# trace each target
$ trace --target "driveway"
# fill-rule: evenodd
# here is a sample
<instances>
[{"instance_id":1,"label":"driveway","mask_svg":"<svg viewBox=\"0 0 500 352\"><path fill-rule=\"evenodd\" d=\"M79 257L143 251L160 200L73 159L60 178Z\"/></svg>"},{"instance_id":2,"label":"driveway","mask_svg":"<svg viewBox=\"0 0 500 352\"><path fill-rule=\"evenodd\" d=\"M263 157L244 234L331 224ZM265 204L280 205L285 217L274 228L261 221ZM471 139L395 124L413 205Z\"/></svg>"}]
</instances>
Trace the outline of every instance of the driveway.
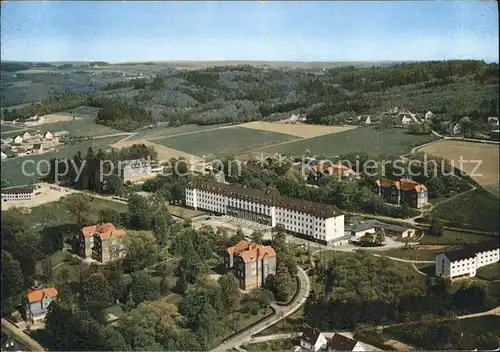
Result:
<instances>
[{"instance_id":1,"label":"driveway","mask_svg":"<svg viewBox=\"0 0 500 352\"><path fill-rule=\"evenodd\" d=\"M260 332L277 323L295 312L305 303L310 291L310 280L306 272L302 268L298 267L298 276L300 283L300 291L293 303L287 306L279 306L273 303L272 307L276 310L275 314L258 324L246 330L234 337L226 341L212 351L224 351L229 350L250 342L252 340L252 336Z\"/></svg>"}]
</instances>

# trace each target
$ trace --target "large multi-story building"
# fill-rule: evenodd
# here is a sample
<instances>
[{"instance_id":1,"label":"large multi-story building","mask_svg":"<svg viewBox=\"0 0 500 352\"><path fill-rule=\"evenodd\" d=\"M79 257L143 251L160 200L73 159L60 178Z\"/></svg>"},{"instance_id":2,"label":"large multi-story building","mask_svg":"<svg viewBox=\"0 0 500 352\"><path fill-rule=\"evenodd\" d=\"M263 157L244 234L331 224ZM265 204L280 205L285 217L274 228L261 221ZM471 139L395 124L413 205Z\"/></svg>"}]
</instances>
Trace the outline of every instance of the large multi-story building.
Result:
<instances>
[{"instance_id":1,"label":"large multi-story building","mask_svg":"<svg viewBox=\"0 0 500 352\"><path fill-rule=\"evenodd\" d=\"M436 276L446 277L453 279L472 277L476 276L477 269L483 266L498 262L500 257L500 252L498 239L472 244L466 245L459 249L453 251L442 253L436 256L435 261L435 272Z\"/></svg>"},{"instance_id":2,"label":"large multi-story building","mask_svg":"<svg viewBox=\"0 0 500 352\"><path fill-rule=\"evenodd\" d=\"M264 191L245 187L240 185L230 184L199 182L192 182L187 186L185 204L189 207L206 210L219 214L224 214L274 227L280 224L289 232L303 238L325 244L332 242L344 236L344 214L330 205L308 201L301 199L283 196L276 192Z\"/></svg>"},{"instance_id":3,"label":"large multi-story building","mask_svg":"<svg viewBox=\"0 0 500 352\"><path fill-rule=\"evenodd\" d=\"M124 250L122 240L126 233L124 230L120 230L110 223L101 224L83 227L75 237L74 244L75 245L74 252L81 257L85 259L93 259L102 263L122 257L124 253Z\"/></svg>"},{"instance_id":4,"label":"large multi-story building","mask_svg":"<svg viewBox=\"0 0 500 352\"><path fill-rule=\"evenodd\" d=\"M245 241L239 241L236 245L226 249L225 264L226 268L231 270L238 281L241 289L247 290L251 290L262 286L269 275L276 273L276 253L272 247L259 245Z\"/></svg>"},{"instance_id":5,"label":"large multi-story building","mask_svg":"<svg viewBox=\"0 0 500 352\"><path fill-rule=\"evenodd\" d=\"M35 286L28 289L25 295L25 305L27 320L34 324L41 322L45 319L45 317L49 304L53 301L57 299L58 293L57 289L53 288L45 288L40 285L39 286Z\"/></svg>"},{"instance_id":6,"label":"large multi-story building","mask_svg":"<svg viewBox=\"0 0 500 352\"><path fill-rule=\"evenodd\" d=\"M398 181L383 179L375 182L374 191L386 200L386 202L399 205L406 204L414 208L423 208L428 202L428 194L426 186L418 183L410 179L401 179Z\"/></svg>"},{"instance_id":7,"label":"large multi-story building","mask_svg":"<svg viewBox=\"0 0 500 352\"><path fill-rule=\"evenodd\" d=\"M35 194L34 187L14 187L12 188L1 188L1 196L2 202L24 201L29 200L35 200Z\"/></svg>"},{"instance_id":8,"label":"large multi-story building","mask_svg":"<svg viewBox=\"0 0 500 352\"><path fill-rule=\"evenodd\" d=\"M143 180L152 176L151 168L151 164L149 160L143 159L136 159L134 160L126 160L118 162L117 174L122 178L123 182L135 182Z\"/></svg>"}]
</instances>

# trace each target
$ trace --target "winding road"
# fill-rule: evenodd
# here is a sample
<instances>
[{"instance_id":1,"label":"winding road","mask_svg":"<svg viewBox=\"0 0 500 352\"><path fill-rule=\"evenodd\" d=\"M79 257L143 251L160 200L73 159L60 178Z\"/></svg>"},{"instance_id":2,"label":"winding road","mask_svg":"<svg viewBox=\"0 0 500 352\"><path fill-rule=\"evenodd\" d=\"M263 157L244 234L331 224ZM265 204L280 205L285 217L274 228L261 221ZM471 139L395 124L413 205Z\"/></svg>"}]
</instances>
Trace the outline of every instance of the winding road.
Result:
<instances>
[{"instance_id":1,"label":"winding road","mask_svg":"<svg viewBox=\"0 0 500 352\"><path fill-rule=\"evenodd\" d=\"M294 313L305 303L310 291L310 279L305 271L298 266L298 276L300 284L299 292L295 300L290 305L284 306L280 306L273 304L272 306L275 312L272 316L259 323L258 324L247 329L226 341L213 350L213 352L230 350L252 341L252 336L268 328Z\"/></svg>"}]
</instances>

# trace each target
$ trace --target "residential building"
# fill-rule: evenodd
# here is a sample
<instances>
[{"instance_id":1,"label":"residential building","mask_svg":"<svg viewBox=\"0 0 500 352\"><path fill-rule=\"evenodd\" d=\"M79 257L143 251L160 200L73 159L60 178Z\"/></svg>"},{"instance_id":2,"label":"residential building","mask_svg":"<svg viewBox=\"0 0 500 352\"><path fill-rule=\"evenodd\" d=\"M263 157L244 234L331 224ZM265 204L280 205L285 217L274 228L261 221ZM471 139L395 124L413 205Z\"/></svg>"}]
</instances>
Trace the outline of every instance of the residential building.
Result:
<instances>
[{"instance_id":1,"label":"residential building","mask_svg":"<svg viewBox=\"0 0 500 352\"><path fill-rule=\"evenodd\" d=\"M7 159L7 156L2 150L1 155L1 160Z\"/></svg>"},{"instance_id":2,"label":"residential building","mask_svg":"<svg viewBox=\"0 0 500 352\"><path fill-rule=\"evenodd\" d=\"M118 230L111 224L107 224L101 225L99 229L94 230L93 236L92 259L102 263L104 263L118 259L123 257L125 253L125 248L123 244L123 239L126 234L125 230Z\"/></svg>"},{"instance_id":3,"label":"residential building","mask_svg":"<svg viewBox=\"0 0 500 352\"><path fill-rule=\"evenodd\" d=\"M338 333L335 333L332 338L328 340L327 345L328 351L331 352L350 351L361 352L365 351L364 347L358 341L348 337L342 335Z\"/></svg>"},{"instance_id":4,"label":"residential building","mask_svg":"<svg viewBox=\"0 0 500 352\"><path fill-rule=\"evenodd\" d=\"M23 140L23 138L22 137L18 135L18 137L17 135L14 139L14 144L22 144Z\"/></svg>"},{"instance_id":5,"label":"residential building","mask_svg":"<svg viewBox=\"0 0 500 352\"><path fill-rule=\"evenodd\" d=\"M386 202L399 205L406 204L411 207L419 209L428 204L428 192L426 186L418 183L410 179L401 179L398 181L383 179L375 182L374 191L386 200Z\"/></svg>"},{"instance_id":6,"label":"residential building","mask_svg":"<svg viewBox=\"0 0 500 352\"><path fill-rule=\"evenodd\" d=\"M241 289L246 290L251 290L262 286L269 275L276 273L276 253L272 247L259 245L245 241L240 241L236 245L226 249L225 260L225 264L226 268L231 270L238 281Z\"/></svg>"},{"instance_id":7,"label":"residential building","mask_svg":"<svg viewBox=\"0 0 500 352\"><path fill-rule=\"evenodd\" d=\"M134 182L141 181L156 175L152 173L151 168L151 162L145 159L136 159L134 160L128 160L122 161L118 163L117 173L123 180L123 182Z\"/></svg>"},{"instance_id":8,"label":"residential building","mask_svg":"<svg viewBox=\"0 0 500 352\"><path fill-rule=\"evenodd\" d=\"M312 177L316 180L325 175L328 175L341 178L342 180L353 181L359 178L358 174L350 168L344 165L340 164L336 164L325 166L321 164L317 164L310 167L311 170L310 175Z\"/></svg>"},{"instance_id":9,"label":"residential building","mask_svg":"<svg viewBox=\"0 0 500 352\"><path fill-rule=\"evenodd\" d=\"M488 117L488 125L493 128L495 128L499 126L499 121L498 117Z\"/></svg>"},{"instance_id":10,"label":"residential building","mask_svg":"<svg viewBox=\"0 0 500 352\"><path fill-rule=\"evenodd\" d=\"M348 232L351 237L358 239L362 237L367 234L374 234L379 231L383 230L385 235L391 236L395 236L405 238L415 235L415 229L408 228L401 226L390 224L385 223L375 220L365 220L355 224L351 224L346 227L346 232Z\"/></svg>"},{"instance_id":11,"label":"residential building","mask_svg":"<svg viewBox=\"0 0 500 352\"><path fill-rule=\"evenodd\" d=\"M2 202L16 201L20 201L35 200L35 191L33 187L14 187L10 188L1 188L1 194Z\"/></svg>"},{"instance_id":12,"label":"residential building","mask_svg":"<svg viewBox=\"0 0 500 352\"><path fill-rule=\"evenodd\" d=\"M429 112L425 113L425 120L427 120L432 119L432 118L434 115L432 111L427 111Z\"/></svg>"},{"instance_id":13,"label":"residential building","mask_svg":"<svg viewBox=\"0 0 500 352\"><path fill-rule=\"evenodd\" d=\"M49 131L45 133L43 137L44 139L48 140L52 140L54 136L53 135L50 131Z\"/></svg>"},{"instance_id":14,"label":"residential building","mask_svg":"<svg viewBox=\"0 0 500 352\"><path fill-rule=\"evenodd\" d=\"M32 136L29 134L31 133L25 132L22 137L24 139L22 140L27 140L31 138Z\"/></svg>"},{"instance_id":15,"label":"residential building","mask_svg":"<svg viewBox=\"0 0 500 352\"><path fill-rule=\"evenodd\" d=\"M57 289L53 288L45 288L40 285L28 289L25 295L25 302L26 314L27 320L33 324L44 321L47 311L48 307L52 301L56 300L58 295Z\"/></svg>"},{"instance_id":16,"label":"residential building","mask_svg":"<svg viewBox=\"0 0 500 352\"><path fill-rule=\"evenodd\" d=\"M472 277L476 276L477 269L483 266L498 262L500 257L499 240L495 239L478 243L465 245L459 249L442 253L436 256L435 261L435 272L436 276L446 277L453 279Z\"/></svg>"},{"instance_id":17,"label":"residential building","mask_svg":"<svg viewBox=\"0 0 500 352\"><path fill-rule=\"evenodd\" d=\"M303 238L325 244L332 242L339 238L344 236L344 214L330 205L312 202L301 199L283 196L276 192L258 190L234 184L199 182L194 181L187 186L185 192L185 205L195 209L203 209L218 214L223 214L255 222L273 227L281 224L287 232Z\"/></svg>"},{"instance_id":18,"label":"residential building","mask_svg":"<svg viewBox=\"0 0 500 352\"><path fill-rule=\"evenodd\" d=\"M371 124L371 119L369 115L364 122L364 123L368 125Z\"/></svg>"},{"instance_id":19,"label":"residential building","mask_svg":"<svg viewBox=\"0 0 500 352\"><path fill-rule=\"evenodd\" d=\"M399 121L402 125L406 125L412 122L413 120L413 119L410 114L406 113L401 113L398 115Z\"/></svg>"},{"instance_id":20,"label":"residential building","mask_svg":"<svg viewBox=\"0 0 500 352\"><path fill-rule=\"evenodd\" d=\"M73 249L76 254L85 259L94 259L102 262L111 260L116 258L116 245L125 234L123 230L117 230L113 224L109 223L102 223L100 224L83 227L77 235L75 235L74 242L74 247ZM97 246L95 250L92 247Z\"/></svg>"},{"instance_id":21,"label":"residential building","mask_svg":"<svg viewBox=\"0 0 500 352\"><path fill-rule=\"evenodd\" d=\"M33 154L39 154L43 152L43 145L39 143L35 144L33 144L32 151Z\"/></svg>"},{"instance_id":22,"label":"residential building","mask_svg":"<svg viewBox=\"0 0 500 352\"><path fill-rule=\"evenodd\" d=\"M303 332L300 338L300 346L304 349L310 351L318 351L324 349L327 345L328 342L326 338L319 330L310 328L306 328Z\"/></svg>"}]
</instances>

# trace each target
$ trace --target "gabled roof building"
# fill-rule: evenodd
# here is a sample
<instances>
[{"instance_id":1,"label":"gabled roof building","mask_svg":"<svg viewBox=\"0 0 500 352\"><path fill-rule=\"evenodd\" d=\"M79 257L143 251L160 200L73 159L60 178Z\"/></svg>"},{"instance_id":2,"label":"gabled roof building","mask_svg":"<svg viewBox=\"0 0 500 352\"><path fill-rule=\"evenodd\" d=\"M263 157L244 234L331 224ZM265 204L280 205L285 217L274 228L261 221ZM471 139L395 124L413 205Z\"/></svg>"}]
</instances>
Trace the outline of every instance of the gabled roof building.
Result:
<instances>
[{"instance_id":1,"label":"gabled roof building","mask_svg":"<svg viewBox=\"0 0 500 352\"><path fill-rule=\"evenodd\" d=\"M405 204L405 203L414 208L423 208L428 202L428 192L426 186L418 183L410 179L401 179L397 181L385 179L375 181L374 191L386 200L386 202L399 205Z\"/></svg>"}]
</instances>

